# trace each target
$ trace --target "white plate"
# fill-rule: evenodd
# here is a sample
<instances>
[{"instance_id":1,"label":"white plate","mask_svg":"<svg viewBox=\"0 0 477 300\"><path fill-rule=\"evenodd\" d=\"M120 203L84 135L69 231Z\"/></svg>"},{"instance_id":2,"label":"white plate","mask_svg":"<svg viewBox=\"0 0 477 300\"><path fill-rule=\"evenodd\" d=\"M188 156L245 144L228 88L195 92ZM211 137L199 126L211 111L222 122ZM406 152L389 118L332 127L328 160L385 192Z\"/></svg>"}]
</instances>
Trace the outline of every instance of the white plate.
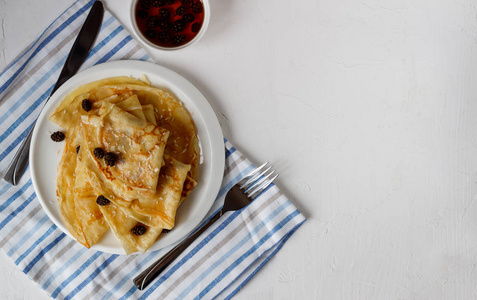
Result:
<instances>
[{"instance_id":1,"label":"white plate","mask_svg":"<svg viewBox=\"0 0 477 300\"><path fill-rule=\"evenodd\" d=\"M214 111L201 93L186 79L174 72L161 66L151 63L139 61L115 61L94 66L72 77L55 92L43 109L38 119L33 133L30 151L30 167L33 184L42 207L53 222L68 235L72 237L64 225L61 218L56 196L56 184L57 166L61 158L64 143L55 143L50 138L50 134L62 129L48 119L62 100L66 96L78 86L104 78L119 76L131 76L136 78L146 75L152 86L166 90L182 101L185 106L191 113L196 126L201 148L201 161L198 177L198 184L189 196L179 208L174 229L168 233L162 235L148 251L152 251L166 247L180 240L192 231L203 219L211 207L218 193L223 177L225 157L222 132ZM97 245L91 248L109 253L120 254L125 253L120 244L109 230Z\"/></svg>"}]
</instances>

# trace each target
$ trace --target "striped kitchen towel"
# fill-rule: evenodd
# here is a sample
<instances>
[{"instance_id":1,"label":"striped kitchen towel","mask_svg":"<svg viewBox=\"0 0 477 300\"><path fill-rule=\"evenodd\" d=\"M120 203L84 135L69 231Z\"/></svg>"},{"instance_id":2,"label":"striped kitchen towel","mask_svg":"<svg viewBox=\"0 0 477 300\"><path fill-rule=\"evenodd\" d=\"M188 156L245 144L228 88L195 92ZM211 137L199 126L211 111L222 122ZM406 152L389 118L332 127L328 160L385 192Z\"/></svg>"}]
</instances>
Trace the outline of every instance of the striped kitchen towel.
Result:
<instances>
[{"instance_id":1,"label":"striped kitchen towel","mask_svg":"<svg viewBox=\"0 0 477 300\"><path fill-rule=\"evenodd\" d=\"M51 222L37 200L28 169L17 186L13 186L0 179L0 246L17 266L53 298L66 299L196 299L231 298L276 253L305 219L275 185L271 186L250 205L241 211L227 213L197 240L156 280L144 291L137 290L132 281L135 276L172 247L140 255L113 255L85 248L66 235ZM5 171L53 87L75 37L94 1L79 0L68 9L10 64L0 74L0 170ZM149 56L110 13L106 11L97 41L82 69L105 61L125 59L150 60ZM253 168L252 164L226 140L226 170L219 194L208 216L219 210L229 189Z\"/></svg>"}]
</instances>

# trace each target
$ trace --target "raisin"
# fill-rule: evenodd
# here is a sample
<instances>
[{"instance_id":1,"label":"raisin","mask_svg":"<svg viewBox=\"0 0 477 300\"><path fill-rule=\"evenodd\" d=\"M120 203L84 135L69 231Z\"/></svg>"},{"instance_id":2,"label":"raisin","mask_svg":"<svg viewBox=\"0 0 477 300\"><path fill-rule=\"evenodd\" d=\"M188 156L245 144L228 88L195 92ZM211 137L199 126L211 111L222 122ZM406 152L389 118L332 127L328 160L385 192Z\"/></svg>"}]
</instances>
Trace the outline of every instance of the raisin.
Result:
<instances>
[{"instance_id":1,"label":"raisin","mask_svg":"<svg viewBox=\"0 0 477 300\"><path fill-rule=\"evenodd\" d=\"M102 195L101 195L97 197L96 202L97 204L101 206L105 206L109 204L110 202L111 201Z\"/></svg>"},{"instance_id":2,"label":"raisin","mask_svg":"<svg viewBox=\"0 0 477 300\"><path fill-rule=\"evenodd\" d=\"M89 111L92 109L92 104L90 100L86 99L85 98L82 102L82 108L86 111L88 112Z\"/></svg>"},{"instance_id":3,"label":"raisin","mask_svg":"<svg viewBox=\"0 0 477 300\"><path fill-rule=\"evenodd\" d=\"M144 225L140 224L138 224L132 228L131 231L134 235L142 235L146 233L147 229Z\"/></svg>"},{"instance_id":4,"label":"raisin","mask_svg":"<svg viewBox=\"0 0 477 300\"><path fill-rule=\"evenodd\" d=\"M99 148L95 148L93 152L94 156L99 159L103 158L105 154L103 149L98 147Z\"/></svg>"},{"instance_id":5,"label":"raisin","mask_svg":"<svg viewBox=\"0 0 477 300\"><path fill-rule=\"evenodd\" d=\"M111 152L107 152L104 157L105 163L109 166L114 166L117 159L117 157L115 153Z\"/></svg>"},{"instance_id":6,"label":"raisin","mask_svg":"<svg viewBox=\"0 0 477 300\"><path fill-rule=\"evenodd\" d=\"M64 133L60 131L57 131L55 132L50 136L52 140L56 142L60 142L64 140L65 139L65 135Z\"/></svg>"}]
</instances>

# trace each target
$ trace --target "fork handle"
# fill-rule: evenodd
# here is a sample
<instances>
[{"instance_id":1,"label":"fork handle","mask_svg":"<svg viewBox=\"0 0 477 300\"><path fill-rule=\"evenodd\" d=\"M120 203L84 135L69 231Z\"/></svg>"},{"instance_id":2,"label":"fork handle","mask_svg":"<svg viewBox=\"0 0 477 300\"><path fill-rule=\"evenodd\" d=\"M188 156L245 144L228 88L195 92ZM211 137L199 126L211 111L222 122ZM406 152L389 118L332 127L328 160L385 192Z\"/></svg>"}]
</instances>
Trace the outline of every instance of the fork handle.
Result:
<instances>
[{"instance_id":1,"label":"fork handle","mask_svg":"<svg viewBox=\"0 0 477 300\"><path fill-rule=\"evenodd\" d=\"M167 268L186 248L215 222L219 219L222 214L221 211L215 215L206 223L193 234L184 240L172 249L162 257L158 260L152 264L144 271L137 276L133 281L135 285L139 290L143 290L145 288Z\"/></svg>"}]
</instances>

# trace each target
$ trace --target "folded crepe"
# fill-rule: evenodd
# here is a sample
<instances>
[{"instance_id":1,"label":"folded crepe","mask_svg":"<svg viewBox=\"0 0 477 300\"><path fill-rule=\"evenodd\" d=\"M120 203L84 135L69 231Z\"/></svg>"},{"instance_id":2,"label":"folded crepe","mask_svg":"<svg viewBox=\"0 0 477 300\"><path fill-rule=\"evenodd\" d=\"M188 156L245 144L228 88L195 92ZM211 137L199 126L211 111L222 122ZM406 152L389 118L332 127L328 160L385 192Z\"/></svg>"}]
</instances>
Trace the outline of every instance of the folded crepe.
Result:
<instances>
[{"instance_id":1,"label":"folded crepe","mask_svg":"<svg viewBox=\"0 0 477 300\"><path fill-rule=\"evenodd\" d=\"M195 127L189 112L179 102L166 92L149 86L144 82L126 77L115 77L93 82L78 88L63 100L49 119L66 129L65 149L58 168L57 187L58 199L63 220L67 228L78 241L87 247L94 245L109 228L120 242L127 254L138 251L145 252L156 241L163 229L173 229L175 222L175 218L178 207L196 185L200 153ZM118 159L113 166L106 164L105 160L94 154L97 148L114 153ZM93 106L87 111L82 108L83 100L88 100ZM107 204L96 202L99 195L109 199Z\"/></svg>"},{"instance_id":2,"label":"folded crepe","mask_svg":"<svg viewBox=\"0 0 477 300\"><path fill-rule=\"evenodd\" d=\"M149 198L139 198L132 201L128 207L121 207L125 213L138 221L151 227L159 227L170 230L174 227L175 218L176 212L181 202L182 196L182 192L190 166L182 163L169 156L165 155L164 158L165 163L161 170L156 191L155 197Z\"/></svg>"},{"instance_id":3,"label":"folded crepe","mask_svg":"<svg viewBox=\"0 0 477 300\"><path fill-rule=\"evenodd\" d=\"M86 169L79 161L79 156L77 159L75 174L75 188L74 192L75 196L75 213L81 224L88 248L97 243L100 239L109 229L109 227L105 221L102 213L96 202L97 195L90 184Z\"/></svg>"},{"instance_id":4,"label":"folded crepe","mask_svg":"<svg viewBox=\"0 0 477 300\"><path fill-rule=\"evenodd\" d=\"M165 153L173 157L183 163L191 165L190 176L193 180L197 179L200 152L198 139L194 123L188 110L170 94L163 90L146 85L137 85L125 83L118 83L100 87L103 90L113 91L117 94L131 93L137 96L141 105L146 106L146 110L143 109L144 114L150 117L151 113L150 108L153 107L155 122L148 118L148 122L156 125L169 131L170 133L165 149Z\"/></svg>"},{"instance_id":5,"label":"folded crepe","mask_svg":"<svg viewBox=\"0 0 477 300\"><path fill-rule=\"evenodd\" d=\"M101 100L111 97L108 101L120 101L125 99L119 97L122 95L111 89L104 87L113 84L130 84L138 86L147 85L145 82L128 77L113 77L86 84L79 87L65 97L61 102L49 119L66 130L74 129L79 122L81 115L85 113L82 107L82 101L87 99L94 103Z\"/></svg>"},{"instance_id":6,"label":"folded crepe","mask_svg":"<svg viewBox=\"0 0 477 300\"><path fill-rule=\"evenodd\" d=\"M99 207L112 231L115 236L120 242L127 255L138 251L144 252L151 247L161 233L163 228L158 226L154 227L147 226L130 217L120 208L112 202L104 206ZM140 235L133 234L133 228L139 225L142 226L146 229L144 234Z\"/></svg>"},{"instance_id":7,"label":"folded crepe","mask_svg":"<svg viewBox=\"0 0 477 300\"><path fill-rule=\"evenodd\" d=\"M84 167L76 162L78 161L76 150L67 140L63 153L62 159L58 167L57 189L61 215L64 223L72 235L82 244L88 248L97 243L106 231L109 229L103 218L103 216L95 201L96 197L91 187L86 181Z\"/></svg>"},{"instance_id":8,"label":"folded crepe","mask_svg":"<svg viewBox=\"0 0 477 300\"><path fill-rule=\"evenodd\" d=\"M94 179L91 183L95 189L112 201L120 201L125 205L130 201L139 198L149 198L154 197L160 169L163 164L163 155L169 131L149 123L121 109L117 106L108 102L104 102L97 114L83 115L81 125L82 145L81 161L87 167ZM96 157L94 152L97 147L106 152L114 152L118 159L114 166L108 166L103 158Z\"/></svg>"}]
</instances>

